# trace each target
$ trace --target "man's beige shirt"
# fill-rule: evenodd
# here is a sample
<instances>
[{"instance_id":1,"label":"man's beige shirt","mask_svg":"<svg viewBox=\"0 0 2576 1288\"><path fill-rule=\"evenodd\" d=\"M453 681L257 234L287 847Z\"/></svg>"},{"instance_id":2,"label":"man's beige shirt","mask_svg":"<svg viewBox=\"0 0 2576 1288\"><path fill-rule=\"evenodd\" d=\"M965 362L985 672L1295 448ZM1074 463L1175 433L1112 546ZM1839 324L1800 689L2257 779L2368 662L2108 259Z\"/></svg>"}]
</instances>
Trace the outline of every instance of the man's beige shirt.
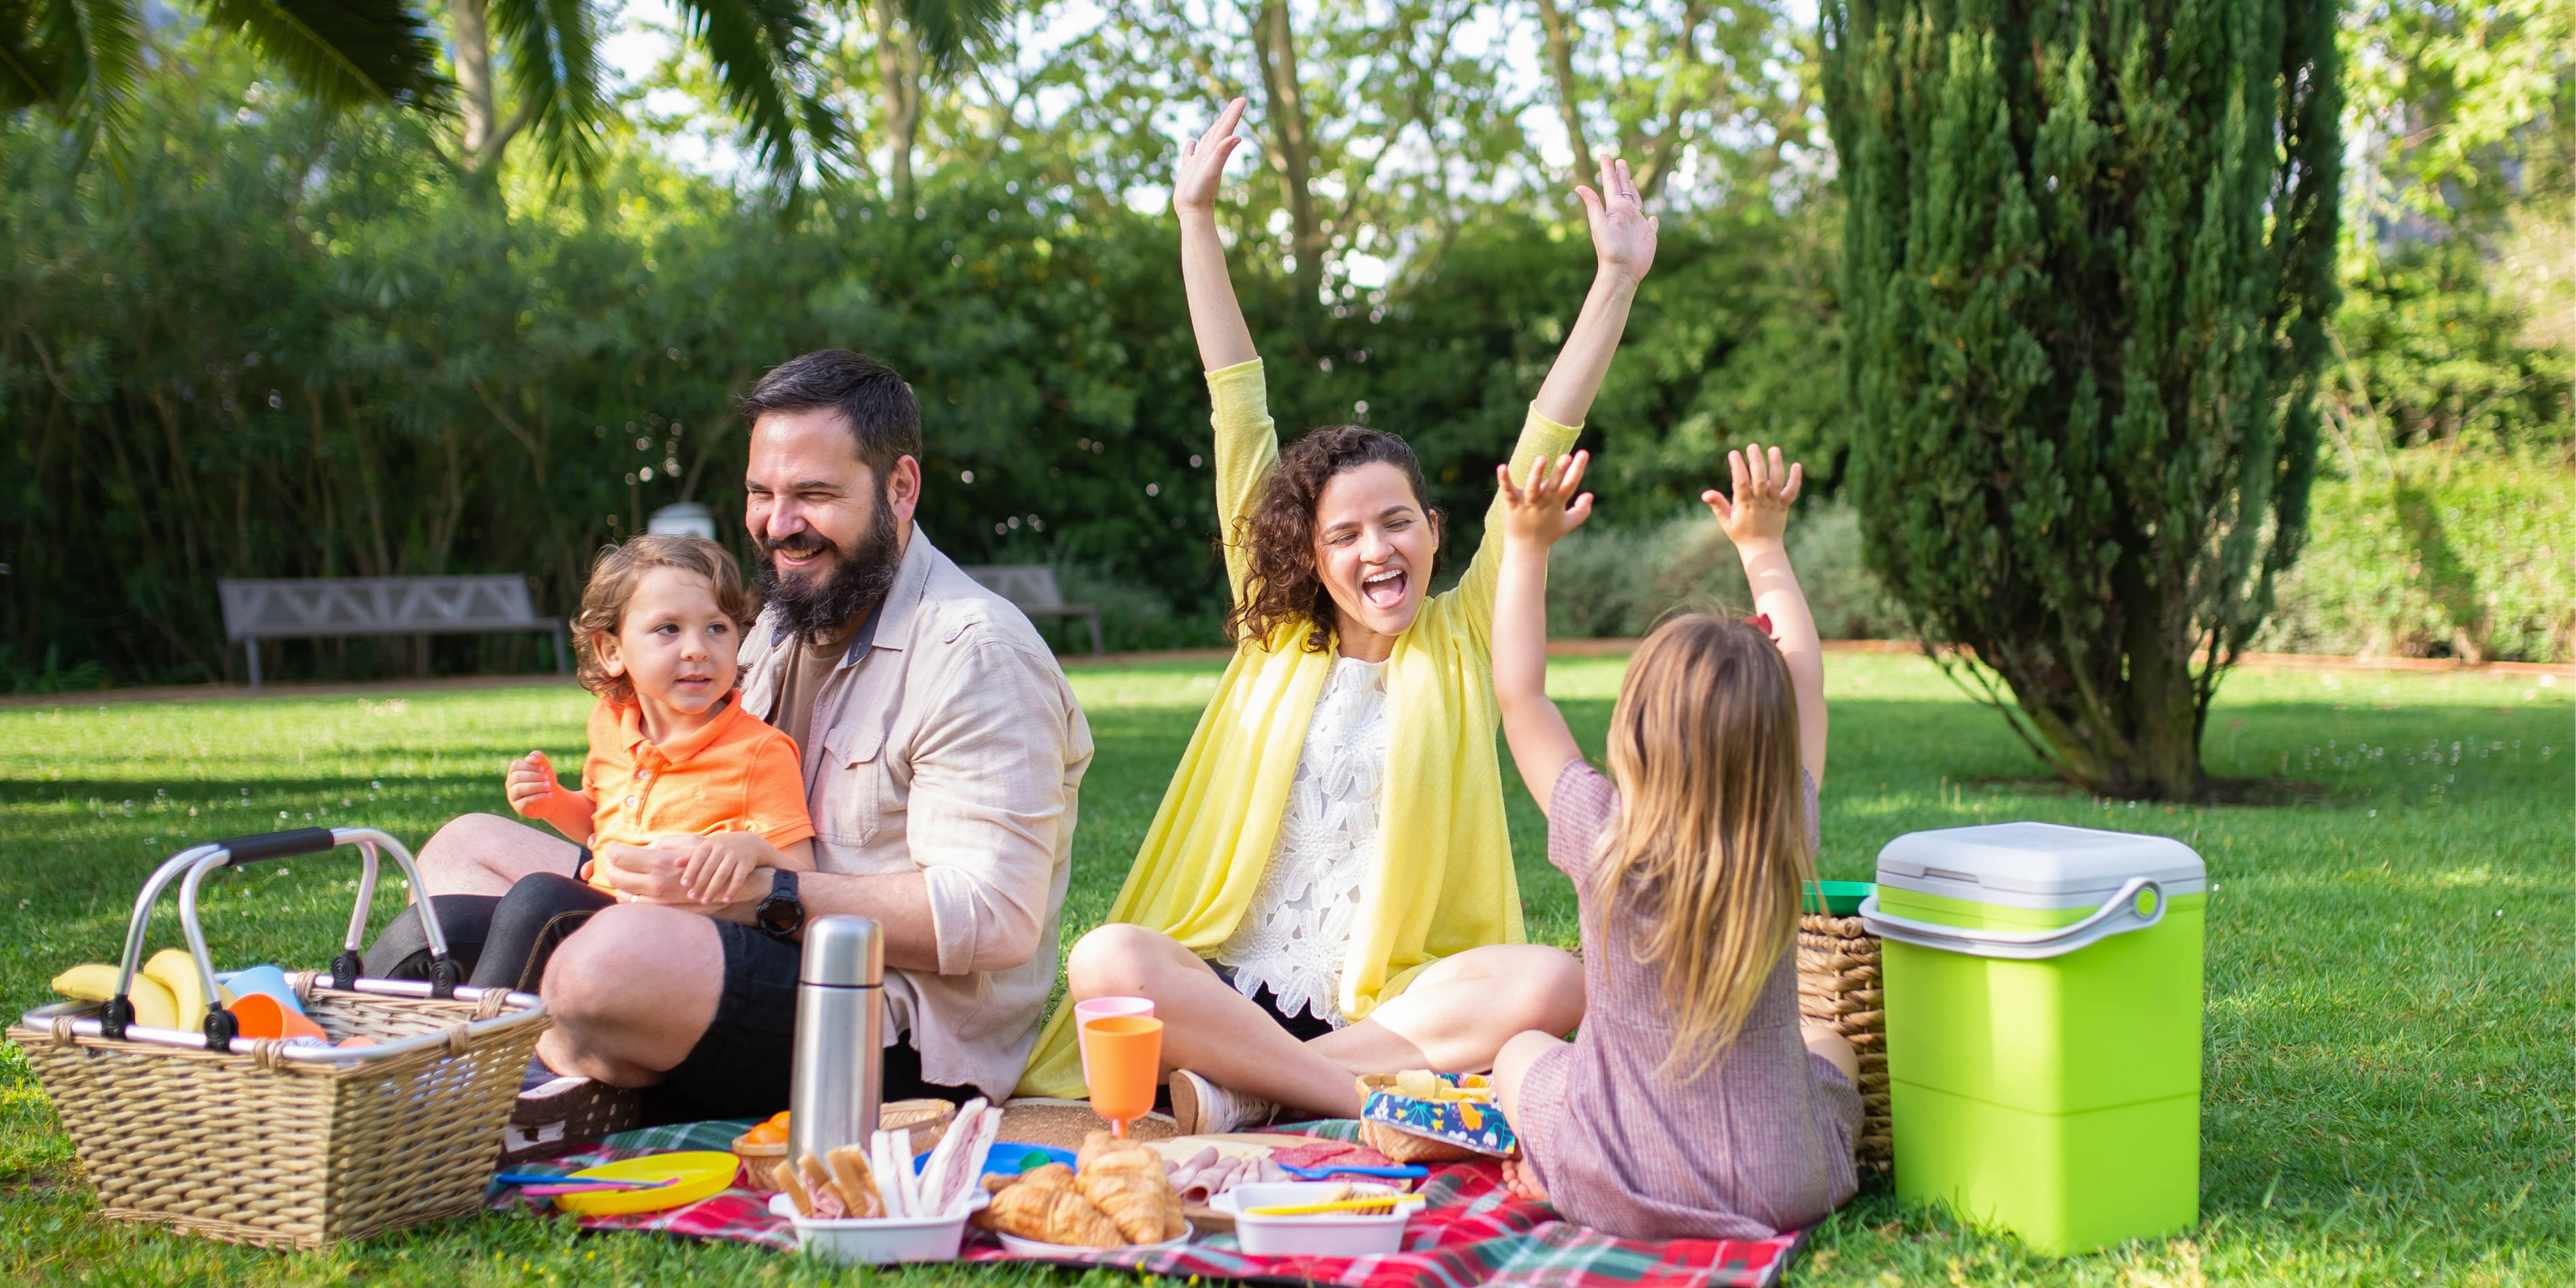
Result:
<instances>
[{"instance_id":1,"label":"man's beige shirt","mask_svg":"<svg viewBox=\"0 0 2576 1288\"><path fill-rule=\"evenodd\" d=\"M887 969L888 1041L908 1032L930 1083L975 1086L997 1102L1010 1094L1029 1056L1058 967L1061 908L1068 888L1079 784L1094 754L1088 723L1049 647L1019 610L972 580L915 528L871 637L857 641L816 694L802 757L820 871L860 875L919 872L924 875L939 957L937 971ZM741 656L744 709L773 723L781 673L798 644L770 611L747 633Z\"/></svg>"}]
</instances>

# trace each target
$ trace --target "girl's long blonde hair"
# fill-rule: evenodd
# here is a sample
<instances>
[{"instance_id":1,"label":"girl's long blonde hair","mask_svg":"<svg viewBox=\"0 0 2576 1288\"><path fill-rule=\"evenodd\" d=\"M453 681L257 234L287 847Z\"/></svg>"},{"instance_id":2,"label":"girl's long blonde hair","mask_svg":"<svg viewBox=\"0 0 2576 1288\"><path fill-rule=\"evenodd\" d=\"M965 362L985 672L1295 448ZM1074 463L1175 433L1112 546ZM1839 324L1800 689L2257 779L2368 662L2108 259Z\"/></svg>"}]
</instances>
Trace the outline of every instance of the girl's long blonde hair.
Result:
<instances>
[{"instance_id":1,"label":"girl's long blonde hair","mask_svg":"<svg viewBox=\"0 0 2576 1288\"><path fill-rule=\"evenodd\" d=\"M1773 640L1751 624L1693 613L1664 623L1645 640L1630 663L1612 716L1607 759L1622 800L1620 817L1604 839L1595 892L1607 924L1623 902L1634 900L1653 925L1633 947L1640 961L1663 966L1663 1002L1677 1032L1664 1068L1699 1074L1718 1061L1739 1032L1770 975L1794 942L1804 884L1810 877L1796 699L1786 664Z\"/></svg>"}]
</instances>

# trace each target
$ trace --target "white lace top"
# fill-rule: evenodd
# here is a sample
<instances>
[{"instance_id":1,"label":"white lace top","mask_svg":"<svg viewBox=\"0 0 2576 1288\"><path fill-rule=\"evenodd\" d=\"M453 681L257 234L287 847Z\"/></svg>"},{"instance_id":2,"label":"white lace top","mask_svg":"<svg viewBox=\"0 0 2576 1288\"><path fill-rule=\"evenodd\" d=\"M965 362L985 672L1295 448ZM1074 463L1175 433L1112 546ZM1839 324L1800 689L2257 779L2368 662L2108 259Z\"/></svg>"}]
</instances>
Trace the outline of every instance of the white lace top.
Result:
<instances>
[{"instance_id":1,"label":"white lace top","mask_svg":"<svg viewBox=\"0 0 2576 1288\"><path fill-rule=\"evenodd\" d=\"M1313 711L1275 848L1249 910L1214 959L1232 970L1236 989L1251 998L1266 984L1276 996L1279 1012L1293 1017L1301 1011L1339 1027L1347 1022L1337 1002L1349 938L1368 875L1378 860L1378 834L1389 732L1384 665L1340 656Z\"/></svg>"}]
</instances>

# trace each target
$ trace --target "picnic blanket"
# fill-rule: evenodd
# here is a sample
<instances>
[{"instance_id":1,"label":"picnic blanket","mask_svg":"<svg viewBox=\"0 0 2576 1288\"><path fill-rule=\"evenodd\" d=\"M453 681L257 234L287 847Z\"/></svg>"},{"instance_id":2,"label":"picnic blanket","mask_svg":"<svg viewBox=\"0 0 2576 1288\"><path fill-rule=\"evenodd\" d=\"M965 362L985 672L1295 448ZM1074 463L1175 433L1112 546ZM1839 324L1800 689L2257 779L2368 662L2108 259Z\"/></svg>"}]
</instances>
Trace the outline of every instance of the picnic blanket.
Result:
<instances>
[{"instance_id":1,"label":"picnic blanket","mask_svg":"<svg viewBox=\"0 0 2576 1288\"><path fill-rule=\"evenodd\" d=\"M1479 1284L1517 1288L1769 1288L1804 1240L1803 1230L1760 1241L1642 1241L1617 1238L1563 1222L1549 1205L1518 1199L1503 1186L1498 1164L1479 1161L1437 1165L1421 1187L1429 1205L1412 1219L1400 1254L1357 1258L1246 1256L1229 1234L1210 1234L1189 1245L1163 1250L1114 1250L1044 1260L1074 1267L1118 1267L1164 1276L1362 1288L1467 1288ZM791 1252L797 1245L792 1224L769 1213L766 1193L751 1190L738 1175L737 1186L692 1204L662 1212L582 1218L586 1231L624 1230L739 1241ZM621 1133L518 1170L568 1172L638 1155L678 1150L725 1150L750 1121L683 1124ZM1356 1142L1356 1120L1332 1120L1266 1129ZM550 1206L497 1185L488 1206L500 1211L553 1211ZM961 1261L1023 1261L987 1238L970 1238Z\"/></svg>"}]
</instances>

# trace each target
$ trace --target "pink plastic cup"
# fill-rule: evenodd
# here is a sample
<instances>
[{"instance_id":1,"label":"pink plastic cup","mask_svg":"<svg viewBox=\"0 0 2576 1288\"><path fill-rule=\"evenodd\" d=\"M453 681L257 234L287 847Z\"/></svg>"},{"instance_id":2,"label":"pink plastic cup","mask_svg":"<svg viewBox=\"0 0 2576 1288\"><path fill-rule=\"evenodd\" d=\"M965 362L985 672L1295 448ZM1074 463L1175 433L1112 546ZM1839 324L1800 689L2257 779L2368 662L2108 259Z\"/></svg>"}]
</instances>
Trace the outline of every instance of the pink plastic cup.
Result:
<instances>
[{"instance_id":1,"label":"pink plastic cup","mask_svg":"<svg viewBox=\"0 0 2576 1288\"><path fill-rule=\"evenodd\" d=\"M1110 996L1076 1002L1074 1018L1087 1085L1090 1080L1090 1064L1087 1026L1090 1020L1118 1016L1134 1016L1150 1018L1154 1016L1154 1004L1150 999L1130 996Z\"/></svg>"}]
</instances>

